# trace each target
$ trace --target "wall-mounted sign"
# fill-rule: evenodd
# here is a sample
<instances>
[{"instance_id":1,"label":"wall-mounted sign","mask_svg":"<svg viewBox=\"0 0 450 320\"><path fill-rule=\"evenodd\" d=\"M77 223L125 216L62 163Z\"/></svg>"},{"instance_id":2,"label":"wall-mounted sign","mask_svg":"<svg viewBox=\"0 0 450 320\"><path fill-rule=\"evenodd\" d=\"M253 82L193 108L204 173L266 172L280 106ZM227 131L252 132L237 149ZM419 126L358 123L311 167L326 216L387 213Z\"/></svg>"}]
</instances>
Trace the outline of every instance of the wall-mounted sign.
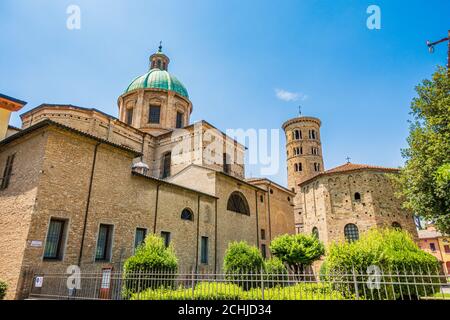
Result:
<instances>
[{"instance_id":1,"label":"wall-mounted sign","mask_svg":"<svg viewBox=\"0 0 450 320\"><path fill-rule=\"evenodd\" d=\"M30 246L33 247L42 247L42 241L38 240L33 240L30 242Z\"/></svg>"},{"instance_id":2,"label":"wall-mounted sign","mask_svg":"<svg viewBox=\"0 0 450 320\"><path fill-rule=\"evenodd\" d=\"M41 288L43 284L43 277L41 276L37 276L35 279L35 287L37 288Z\"/></svg>"}]
</instances>

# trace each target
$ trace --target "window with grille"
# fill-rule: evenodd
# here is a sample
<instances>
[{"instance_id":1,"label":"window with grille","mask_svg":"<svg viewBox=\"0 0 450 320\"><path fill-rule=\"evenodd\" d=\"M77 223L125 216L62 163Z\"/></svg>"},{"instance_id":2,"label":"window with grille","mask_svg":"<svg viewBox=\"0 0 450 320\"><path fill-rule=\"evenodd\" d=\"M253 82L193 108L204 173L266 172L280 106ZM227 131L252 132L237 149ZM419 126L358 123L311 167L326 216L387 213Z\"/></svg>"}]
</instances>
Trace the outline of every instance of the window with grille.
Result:
<instances>
[{"instance_id":1,"label":"window with grille","mask_svg":"<svg viewBox=\"0 0 450 320\"><path fill-rule=\"evenodd\" d=\"M249 208L247 201L242 193L236 191L231 194L228 200L227 206L227 210L247 215L250 215Z\"/></svg>"},{"instance_id":2,"label":"window with grille","mask_svg":"<svg viewBox=\"0 0 450 320\"><path fill-rule=\"evenodd\" d=\"M223 156L223 172L227 174L229 174L231 170L231 162L227 153L224 153Z\"/></svg>"},{"instance_id":3,"label":"window with grille","mask_svg":"<svg viewBox=\"0 0 450 320\"><path fill-rule=\"evenodd\" d=\"M143 228L137 228L136 231L135 238L135 242L134 247L135 249L141 245L145 242L145 240L147 233L147 229Z\"/></svg>"},{"instance_id":4,"label":"window with grille","mask_svg":"<svg viewBox=\"0 0 450 320\"><path fill-rule=\"evenodd\" d=\"M261 229L261 240L265 240L266 238L266 236L265 229Z\"/></svg>"},{"instance_id":5,"label":"window with grille","mask_svg":"<svg viewBox=\"0 0 450 320\"><path fill-rule=\"evenodd\" d=\"M266 244L261 244L261 253L263 258L266 259L267 257L267 251Z\"/></svg>"},{"instance_id":6,"label":"window with grille","mask_svg":"<svg viewBox=\"0 0 450 320\"><path fill-rule=\"evenodd\" d=\"M161 177L164 178L166 178L170 176L171 162L171 153L169 152L163 156L163 168Z\"/></svg>"},{"instance_id":7,"label":"window with grille","mask_svg":"<svg viewBox=\"0 0 450 320\"><path fill-rule=\"evenodd\" d=\"M15 154L13 154L9 156L8 155L7 159L3 174L3 176L1 182L0 189L3 190L9 187L10 179L12 174L13 164L15 158Z\"/></svg>"},{"instance_id":8,"label":"window with grille","mask_svg":"<svg viewBox=\"0 0 450 320\"><path fill-rule=\"evenodd\" d=\"M163 237L164 245L167 247L169 247L171 238L171 233L166 231L162 231L161 234L162 239Z\"/></svg>"},{"instance_id":9,"label":"window with grille","mask_svg":"<svg viewBox=\"0 0 450 320\"><path fill-rule=\"evenodd\" d=\"M177 112L176 117L176 128L182 128L183 126L183 113L179 112Z\"/></svg>"},{"instance_id":10,"label":"window with grille","mask_svg":"<svg viewBox=\"0 0 450 320\"><path fill-rule=\"evenodd\" d=\"M133 108L131 108L126 110L126 122L128 125L132 125L133 117Z\"/></svg>"},{"instance_id":11,"label":"window with grille","mask_svg":"<svg viewBox=\"0 0 450 320\"><path fill-rule=\"evenodd\" d=\"M318 239L319 239L319 232L317 227L314 227L312 230L312 235Z\"/></svg>"},{"instance_id":12,"label":"window with grille","mask_svg":"<svg viewBox=\"0 0 450 320\"><path fill-rule=\"evenodd\" d=\"M99 228L99 229L96 252L95 260L98 261L109 261L111 256L113 226L111 225L101 224Z\"/></svg>"},{"instance_id":13,"label":"window with grille","mask_svg":"<svg viewBox=\"0 0 450 320\"><path fill-rule=\"evenodd\" d=\"M358 227L354 224L347 224L344 228L344 234L347 241L351 242L355 241L359 239L359 232Z\"/></svg>"},{"instance_id":14,"label":"window with grille","mask_svg":"<svg viewBox=\"0 0 450 320\"><path fill-rule=\"evenodd\" d=\"M208 237L201 236L201 263L203 264L207 264L208 262Z\"/></svg>"},{"instance_id":15,"label":"window with grille","mask_svg":"<svg viewBox=\"0 0 450 320\"><path fill-rule=\"evenodd\" d=\"M149 110L149 123L153 123L157 124L160 123L160 106L150 105Z\"/></svg>"},{"instance_id":16,"label":"window with grille","mask_svg":"<svg viewBox=\"0 0 450 320\"><path fill-rule=\"evenodd\" d=\"M44 252L44 259L53 260L61 260L63 256L64 237L65 231L65 227L66 221L59 219L53 219L53 217L50 221L49 227L46 240Z\"/></svg>"},{"instance_id":17,"label":"window with grille","mask_svg":"<svg viewBox=\"0 0 450 320\"><path fill-rule=\"evenodd\" d=\"M392 228L396 229L401 230L402 228L400 224L401 223L395 222L392 223Z\"/></svg>"},{"instance_id":18,"label":"window with grille","mask_svg":"<svg viewBox=\"0 0 450 320\"><path fill-rule=\"evenodd\" d=\"M193 220L193 213L189 208L185 208L184 210L183 208L181 215L181 219L186 220L194 221Z\"/></svg>"}]
</instances>

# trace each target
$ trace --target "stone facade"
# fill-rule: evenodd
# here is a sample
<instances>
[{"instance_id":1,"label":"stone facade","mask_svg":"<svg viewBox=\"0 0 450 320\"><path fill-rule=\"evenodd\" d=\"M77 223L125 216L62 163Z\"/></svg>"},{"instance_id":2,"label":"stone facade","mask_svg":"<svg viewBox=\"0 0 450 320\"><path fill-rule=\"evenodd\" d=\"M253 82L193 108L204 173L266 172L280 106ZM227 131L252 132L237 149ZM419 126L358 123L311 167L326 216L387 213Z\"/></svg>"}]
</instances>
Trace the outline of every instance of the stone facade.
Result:
<instances>
[{"instance_id":1,"label":"stone facade","mask_svg":"<svg viewBox=\"0 0 450 320\"><path fill-rule=\"evenodd\" d=\"M323 173L300 184L302 197L304 229L305 234L312 234L316 227L321 241L328 243L345 240L344 231L346 225L355 224L360 234L371 228L378 227L389 227L398 226L407 231L417 240L417 233L413 215L402 207L402 202L393 195L395 191L388 175L397 173L397 169L390 169L348 164L343 166L338 170Z\"/></svg>"},{"instance_id":2,"label":"stone facade","mask_svg":"<svg viewBox=\"0 0 450 320\"><path fill-rule=\"evenodd\" d=\"M199 167L215 175L214 189L208 193L131 171L133 161L139 153L46 119L7 139L0 142L0 160L3 164L9 155L15 154L14 168L9 188L0 191L1 218L0 258L7 263L0 263L0 277L9 283L8 298L21 298L26 296L27 273L39 270L63 272L68 265L79 265L83 270L109 268L119 270L125 259L133 254L136 228L144 228L149 233L169 232L181 269L188 270L194 269L212 271L221 270L224 253L230 241L245 241L253 245L258 245L257 210L265 215L264 206L255 200L265 195L265 191L233 176L222 174L208 168ZM44 259L44 249L51 218L65 221L64 242L60 259L52 260ZM96 261L95 254L100 223L113 226L112 247L107 261ZM246 215L227 210L228 196L236 190L247 198L250 214ZM208 237L207 263L200 263L200 237ZM193 212L193 220L182 220L179 215L185 207Z\"/></svg>"}]
</instances>

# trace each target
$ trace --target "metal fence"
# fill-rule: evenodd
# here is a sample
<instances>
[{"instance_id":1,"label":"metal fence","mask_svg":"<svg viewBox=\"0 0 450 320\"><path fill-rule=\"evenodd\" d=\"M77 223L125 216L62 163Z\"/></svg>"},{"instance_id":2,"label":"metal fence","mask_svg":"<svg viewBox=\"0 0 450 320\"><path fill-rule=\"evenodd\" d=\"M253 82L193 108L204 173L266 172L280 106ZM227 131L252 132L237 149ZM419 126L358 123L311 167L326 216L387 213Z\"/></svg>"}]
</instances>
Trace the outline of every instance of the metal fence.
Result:
<instances>
[{"instance_id":1,"label":"metal fence","mask_svg":"<svg viewBox=\"0 0 450 320\"><path fill-rule=\"evenodd\" d=\"M431 272L396 270L383 271L376 268L369 270L340 270L319 275L308 273L291 273L269 274L265 272L213 273L203 272L174 272L162 270L154 270L146 272L126 273L108 270L86 273L38 273L33 276L29 299L82 299L127 300L406 300L429 299L450 299L450 276Z\"/></svg>"}]
</instances>

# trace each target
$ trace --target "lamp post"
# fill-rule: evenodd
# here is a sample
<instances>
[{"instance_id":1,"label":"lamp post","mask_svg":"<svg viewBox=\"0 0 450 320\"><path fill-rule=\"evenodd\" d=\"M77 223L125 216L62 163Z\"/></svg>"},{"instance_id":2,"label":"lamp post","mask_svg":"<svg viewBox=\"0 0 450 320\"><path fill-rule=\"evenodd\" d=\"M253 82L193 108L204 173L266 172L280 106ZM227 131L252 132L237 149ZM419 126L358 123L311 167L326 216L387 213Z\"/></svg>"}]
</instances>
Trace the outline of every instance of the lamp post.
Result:
<instances>
[{"instance_id":1,"label":"lamp post","mask_svg":"<svg viewBox=\"0 0 450 320\"><path fill-rule=\"evenodd\" d=\"M438 44L443 42L448 41L448 57L447 64L448 76L450 79L450 29L448 32L448 37L434 42L427 41L427 45L429 49L429 52L432 53L434 52L434 46Z\"/></svg>"}]
</instances>

